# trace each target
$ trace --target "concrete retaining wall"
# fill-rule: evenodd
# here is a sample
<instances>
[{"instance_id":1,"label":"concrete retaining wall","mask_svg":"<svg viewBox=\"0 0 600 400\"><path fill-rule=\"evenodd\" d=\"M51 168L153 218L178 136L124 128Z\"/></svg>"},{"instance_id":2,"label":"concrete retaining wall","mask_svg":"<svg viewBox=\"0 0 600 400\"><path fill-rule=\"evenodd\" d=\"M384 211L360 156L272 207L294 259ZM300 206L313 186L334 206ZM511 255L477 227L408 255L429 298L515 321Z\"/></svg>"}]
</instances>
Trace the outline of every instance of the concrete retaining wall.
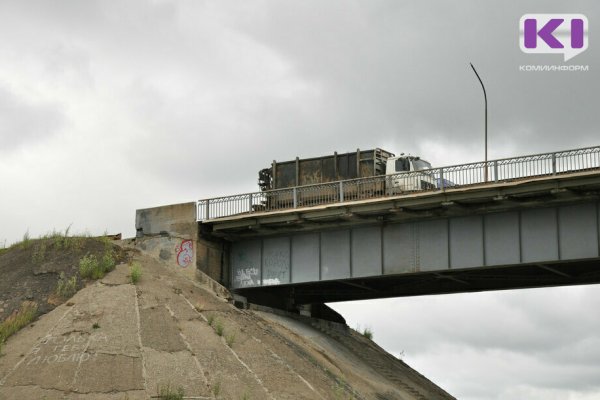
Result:
<instances>
[{"instance_id":1,"label":"concrete retaining wall","mask_svg":"<svg viewBox=\"0 0 600 400\"><path fill-rule=\"evenodd\" d=\"M192 202L151 208L136 210L136 225L137 237L160 235L166 235L175 236L195 240L198 235L198 224L196 220L196 203Z\"/></svg>"},{"instance_id":2,"label":"concrete retaining wall","mask_svg":"<svg viewBox=\"0 0 600 400\"><path fill-rule=\"evenodd\" d=\"M196 217L196 203L184 203L172 205L136 210L136 245L144 251L176 268L180 268L194 279L196 269L222 284L228 285L230 272L229 263L229 244L221 239L208 240L200 237Z\"/></svg>"}]
</instances>

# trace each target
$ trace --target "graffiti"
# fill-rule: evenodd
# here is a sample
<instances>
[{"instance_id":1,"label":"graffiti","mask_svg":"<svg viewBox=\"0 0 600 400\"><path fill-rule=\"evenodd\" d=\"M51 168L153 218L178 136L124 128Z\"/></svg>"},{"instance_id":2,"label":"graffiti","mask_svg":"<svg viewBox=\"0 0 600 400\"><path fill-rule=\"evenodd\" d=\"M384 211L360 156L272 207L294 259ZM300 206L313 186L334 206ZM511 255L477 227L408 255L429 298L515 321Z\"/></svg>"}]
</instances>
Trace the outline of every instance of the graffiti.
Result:
<instances>
[{"instance_id":1,"label":"graffiti","mask_svg":"<svg viewBox=\"0 0 600 400\"><path fill-rule=\"evenodd\" d=\"M175 249L178 251L177 256L177 262L179 266L183 267L187 267L192 263L193 259L193 244L192 240L185 240Z\"/></svg>"},{"instance_id":2,"label":"graffiti","mask_svg":"<svg viewBox=\"0 0 600 400\"><path fill-rule=\"evenodd\" d=\"M289 277L289 254L283 251L273 251L264 258L264 270L263 285L273 285L288 281Z\"/></svg>"},{"instance_id":3,"label":"graffiti","mask_svg":"<svg viewBox=\"0 0 600 400\"><path fill-rule=\"evenodd\" d=\"M241 268L236 270L236 274L234 278L237 287L243 287L254 286L258 284L259 278L259 272L258 268L251 267L249 268Z\"/></svg>"},{"instance_id":4,"label":"graffiti","mask_svg":"<svg viewBox=\"0 0 600 400\"><path fill-rule=\"evenodd\" d=\"M46 336L41 339L40 343L33 347L29 354L30 358L26 364L28 366L70 362L77 363L85 362L96 358L98 354L91 354L86 351L89 342L96 342L101 341L108 342L106 335L100 334L98 335L93 335L88 338L81 335L55 336Z\"/></svg>"}]
</instances>

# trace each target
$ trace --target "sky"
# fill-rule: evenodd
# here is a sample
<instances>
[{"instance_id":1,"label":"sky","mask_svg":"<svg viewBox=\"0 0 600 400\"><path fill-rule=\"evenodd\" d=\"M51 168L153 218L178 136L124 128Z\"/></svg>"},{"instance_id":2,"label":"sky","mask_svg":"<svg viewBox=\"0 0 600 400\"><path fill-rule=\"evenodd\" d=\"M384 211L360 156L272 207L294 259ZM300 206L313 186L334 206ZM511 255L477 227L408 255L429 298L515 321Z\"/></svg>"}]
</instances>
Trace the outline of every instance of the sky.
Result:
<instances>
[{"instance_id":1,"label":"sky","mask_svg":"<svg viewBox=\"0 0 600 400\"><path fill-rule=\"evenodd\" d=\"M26 232L34 237L55 229L74 232L134 234L135 209L257 190L257 171L276 161L378 147L394 152L421 155L436 167L482 160L484 155L483 93L468 63L473 62L486 86L489 104L489 159L599 145L600 47L596 47L595 22L600 20L600 4L596 1L404 1L388 0L262 1L16 1L0 0L0 248L19 240ZM461 399L600 399L600 287L589 286L392 299L335 304L352 326L372 327L376 342ZM566 63L560 54L525 54L519 48L519 20L526 13L583 13L589 21L589 48ZM520 65L585 65L588 71L519 71Z\"/></svg>"}]
</instances>

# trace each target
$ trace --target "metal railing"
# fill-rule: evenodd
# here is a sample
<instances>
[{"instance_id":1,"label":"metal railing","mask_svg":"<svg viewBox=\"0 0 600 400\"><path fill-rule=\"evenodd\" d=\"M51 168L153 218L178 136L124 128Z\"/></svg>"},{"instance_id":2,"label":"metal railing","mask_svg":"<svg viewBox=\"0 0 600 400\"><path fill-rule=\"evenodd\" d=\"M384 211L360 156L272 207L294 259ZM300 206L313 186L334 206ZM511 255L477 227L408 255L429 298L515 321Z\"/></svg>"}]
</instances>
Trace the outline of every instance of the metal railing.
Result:
<instances>
[{"instance_id":1,"label":"metal railing","mask_svg":"<svg viewBox=\"0 0 600 400\"><path fill-rule=\"evenodd\" d=\"M525 156L436 168L426 170L332 182L259 192L248 193L201 200L197 201L197 221L203 221L236 215L263 212L267 212L328 204L402 195L407 193L440 191L477 185L504 182L534 177L539 177L591 170L600 168L600 146Z\"/></svg>"}]
</instances>

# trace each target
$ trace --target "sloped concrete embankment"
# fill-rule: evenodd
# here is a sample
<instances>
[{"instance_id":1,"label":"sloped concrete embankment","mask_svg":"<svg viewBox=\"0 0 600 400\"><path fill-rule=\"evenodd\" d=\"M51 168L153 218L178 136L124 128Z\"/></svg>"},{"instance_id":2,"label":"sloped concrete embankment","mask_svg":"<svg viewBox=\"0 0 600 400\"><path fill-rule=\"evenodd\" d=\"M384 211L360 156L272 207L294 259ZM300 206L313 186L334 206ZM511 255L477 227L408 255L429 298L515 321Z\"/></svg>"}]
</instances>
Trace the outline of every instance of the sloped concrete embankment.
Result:
<instances>
[{"instance_id":1,"label":"sloped concrete embankment","mask_svg":"<svg viewBox=\"0 0 600 400\"><path fill-rule=\"evenodd\" d=\"M403 386L379 373L346 346L330 336L303 323L284 317L277 322L263 313L236 309L208 288L189 278L179 266L138 253L133 259L142 265L143 276L137 286L128 283L129 265L120 265L102 280L83 289L70 300L9 339L0 360L0 399L146 399L156 396L160 387L183 388L186 397L222 399L411 399L421 398ZM431 399L452 397L433 393Z\"/></svg>"}]
</instances>

